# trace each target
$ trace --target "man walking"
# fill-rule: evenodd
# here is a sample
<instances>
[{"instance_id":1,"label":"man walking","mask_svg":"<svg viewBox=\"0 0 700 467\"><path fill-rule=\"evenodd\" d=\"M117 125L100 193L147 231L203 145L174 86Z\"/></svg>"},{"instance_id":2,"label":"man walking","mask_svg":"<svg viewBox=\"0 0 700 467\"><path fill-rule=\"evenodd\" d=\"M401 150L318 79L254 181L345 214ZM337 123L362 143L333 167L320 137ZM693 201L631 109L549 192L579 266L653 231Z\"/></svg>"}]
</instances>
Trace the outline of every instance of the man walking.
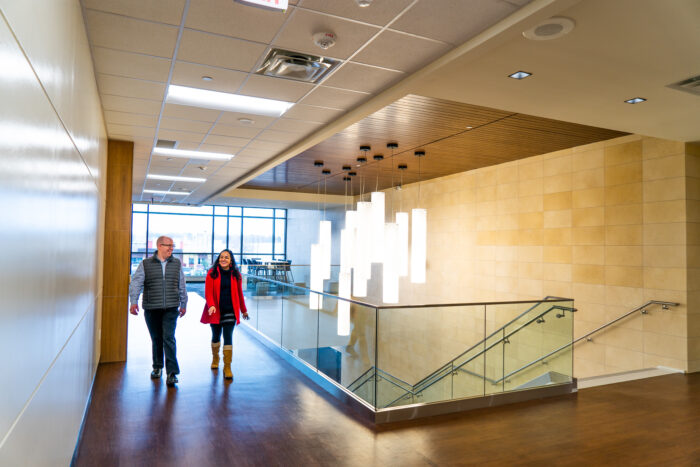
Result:
<instances>
[{"instance_id":1,"label":"man walking","mask_svg":"<svg viewBox=\"0 0 700 467\"><path fill-rule=\"evenodd\" d=\"M156 379L161 377L163 365L163 356L165 352L165 364L167 375L166 384L170 387L174 386L178 381L179 368L176 356L175 330L178 316L182 317L186 314L187 295L184 275L179 259L172 257L174 244L172 238L162 236L157 239L157 252L151 257L143 260L132 277L129 289L129 295L131 304L130 313L138 316L138 298L143 290L143 299L142 304L148 329L152 342L152 352L153 370L150 377Z\"/></svg>"}]
</instances>

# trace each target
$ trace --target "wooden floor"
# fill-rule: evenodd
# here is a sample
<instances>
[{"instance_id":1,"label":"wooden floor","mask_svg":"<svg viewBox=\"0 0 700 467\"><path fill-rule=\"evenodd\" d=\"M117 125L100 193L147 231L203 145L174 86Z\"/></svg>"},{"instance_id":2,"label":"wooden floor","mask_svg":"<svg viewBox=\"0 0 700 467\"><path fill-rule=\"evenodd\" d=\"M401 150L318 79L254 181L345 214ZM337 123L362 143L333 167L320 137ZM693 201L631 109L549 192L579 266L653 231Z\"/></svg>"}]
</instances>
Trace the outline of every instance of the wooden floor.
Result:
<instances>
[{"instance_id":1,"label":"wooden floor","mask_svg":"<svg viewBox=\"0 0 700 467\"><path fill-rule=\"evenodd\" d=\"M75 459L76 466L250 466L310 466L531 465L700 465L700 374L666 376L581 390L575 395L375 427L357 417L239 328L234 335L234 383L223 382L221 372L209 370L208 327L197 323L199 316L188 316L180 322L177 335L181 369L180 386L168 390L163 380L151 381L148 339L142 317L131 319L128 364L102 364L98 370L91 403Z\"/></svg>"}]
</instances>

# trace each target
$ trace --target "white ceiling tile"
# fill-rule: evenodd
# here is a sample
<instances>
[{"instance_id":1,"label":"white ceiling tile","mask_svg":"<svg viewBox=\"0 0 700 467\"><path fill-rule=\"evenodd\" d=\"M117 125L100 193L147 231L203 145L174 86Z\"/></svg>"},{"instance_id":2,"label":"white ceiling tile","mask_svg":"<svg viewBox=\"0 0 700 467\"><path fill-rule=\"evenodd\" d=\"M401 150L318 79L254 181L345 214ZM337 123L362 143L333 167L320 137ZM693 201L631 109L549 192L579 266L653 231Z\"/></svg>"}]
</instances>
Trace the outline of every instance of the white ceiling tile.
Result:
<instances>
[{"instance_id":1,"label":"white ceiling tile","mask_svg":"<svg viewBox=\"0 0 700 467\"><path fill-rule=\"evenodd\" d=\"M161 105L161 101L147 100L106 94L102 93L101 96L102 105L104 110L110 110L135 113L157 115L160 111Z\"/></svg>"},{"instance_id":2,"label":"white ceiling tile","mask_svg":"<svg viewBox=\"0 0 700 467\"><path fill-rule=\"evenodd\" d=\"M222 153L227 154L236 153L230 146L214 144L202 144L199 148L199 150L209 152Z\"/></svg>"},{"instance_id":3,"label":"white ceiling tile","mask_svg":"<svg viewBox=\"0 0 700 467\"><path fill-rule=\"evenodd\" d=\"M450 45L386 30L379 37L353 58L353 61L408 72L412 72L436 59L447 52L452 48Z\"/></svg>"},{"instance_id":4,"label":"white ceiling tile","mask_svg":"<svg viewBox=\"0 0 700 467\"><path fill-rule=\"evenodd\" d=\"M283 115L287 118L290 118L311 121L318 122L328 122L337 118L345 112L342 110L300 104L296 104Z\"/></svg>"},{"instance_id":5,"label":"white ceiling tile","mask_svg":"<svg viewBox=\"0 0 700 467\"><path fill-rule=\"evenodd\" d=\"M267 43L271 41L290 13L291 8L284 12L269 10L247 6L230 0L191 0L186 22L186 27L254 41Z\"/></svg>"},{"instance_id":6,"label":"white ceiling tile","mask_svg":"<svg viewBox=\"0 0 700 467\"><path fill-rule=\"evenodd\" d=\"M327 107L346 110L354 107L368 98L369 94L321 86L317 88L308 96L301 101L303 104L323 107Z\"/></svg>"},{"instance_id":7,"label":"white ceiling tile","mask_svg":"<svg viewBox=\"0 0 700 467\"><path fill-rule=\"evenodd\" d=\"M185 131L171 130L160 128L158 134L158 139L170 140L171 141L185 141L190 142L197 143L201 142L205 135L204 134Z\"/></svg>"},{"instance_id":8,"label":"white ceiling tile","mask_svg":"<svg viewBox=\"0 0 700 467\"><path fill-rule=\"evenodd\" d=\"M147 115L132 113L109 111L105 111L104 114L105 119L108 124L115 124L139 126L155 128L157 124L157 116L153 115Z\"/></svg>"},{"instance_id":9,"label":"white ceiling tile","mask_svg":"<svg viewBox=\"0 0 700 467\"><path fill-rule=\"evenodd\" d=\"M86 21L90 45L168 58L172 57L177 38L178 28L173 26L145 21L87 9L86 16Z\"/></svg>"},{"instance_id":10,"label":"white ceiling tile","mask_svg":"<svg viewBox=\"0 0 700 467\"><path fill-rule=\"evenodd\" d=\"M256 141L266 141L284 143L290 144L296 142L304 136L304 133L294 132L290 132L271 130L264 130L256 139Z\"/></svg>"},{"instance_id":11,"label":"white ceiling tile","mask_svg":"<svg viewBox=\"0 0 700 467\"><path fill-rule=\"evenodd\" d=\"M252 149L265 149L280 152L288 147L288 143L281 143L265 141L255 140L247 146Z\"/></svg>"},{"instance_id":12,"label":"white ceiling tile","mask_svg":"<svg viewBox=\"0 0 700 467\"><path fill-rule=\"evenodd\" d=\"M277 154L277 151L269 149L263 149L253 148L247 147L235 156L238 158L250 158L260 160L265 160Z\"/></svg>"},{"instance_id":13,"label":"white ceiling tile","mask_svg":"<svg viewBox=\"0 0 700 467\"><path fill-rule=\"evenodd\" d=\"M209 145L209 144L225 146L231 148L241 148L250 142L250 138L245 138L231 137L219 135L215 135L209 134L204 142Z\"/></svg>"},{"instance_id":14,"label":"white ceiling tile","mask_svg":"<svg viewBox=\"0 0 700 467\"><path fill-rule=\"evenodd\" d=\"M99 47L93 47L92 52L95 71L99 73L121 76L152 81L166 82L167 80L170 67L170 60L152 56L132 53Z\"/></svg>"},{"instance_id":15,"label":"white ceiling tile","mask_svg":"<svg viewBox=\"0 0 700 467\"><path fill-rule=\"evenodd\" d=\"M165 117L161 118L160 127L162 129L187 131L197 133L204 134L208 132L212 125L210 122L206 122L200 121L175 118Z\"/></svg>"},{"instance_id":16,"label":"white ceiling tile","mask_svg":"<svg viewBox=\"0 0 700 467\"><path fill-rule=\"evenodd\" d=\"M415 5L392 25L390 28L450 43L454 45L460 45L515 11L518 7L502 1L484 0L430 0L430 2L422 1Z\"/></svg>"},{"instance_id":17,"label":"white ceiling tile","mask_svg":"<svg viewBox=\"0 0 700 467\"><path fill-rule=\"evenodd\" d=\"M221 112L217 110L205 109L196 107L173 104L166 103L163 114L164 117L182 118L192 120L196 120L208 122L214 122L220 116Z\"/></svg>"},{"instance_id":18,"label":"white ceiling tile","mask_svg":"<svg viewBox=\"0 0 700 467\"><path fill-rule=\"evenodd\" d=\"M324 85L333 87L365 92L376 93L405 77L405 73L387 70L350 62L345 64L324 82Z\"/></svg>"},{"instance_id":19,"label":"white ceiling tile","mask_svg":"<svg viewBox=\"0 0 700 467\"><path fill-rule=\"evenodd\" d=\"M313 84L297 81L252 74L240 91L240 94L271 99L275 99L290 102L296 102L313 88Z\"/></svg>"},{"instance_id":20,"label":"white ceiling tile","mask_svg":"<svg viewBox=\"0 0 700 467\"><path fill-rule=\"evenodd\" d=\"M154 100L162 102L166 85L159 83L98 73L96 76L99 90L101 94L105 94L142 99Z\"/></svg>"},{"instance_id":21,"label":"white ceiling tile","mask_svg":"<svg viewBox=\"0 0 700 467\"><path fill-rule=\"evenodd\" d=\"M115 135L119 135L133 137L148 137L152 138L155 134L155 128L127 125L115 124L107 123L107 128L109 136Z\"/></svg>"},{"instance_id":22,"label":"white ceiling tile","mask_svg":"<svg viewBox=\"0 0 700 467\"><path fill-rule=\"evenodd\" d=\"M297 9L273 44L276 47L288 50L341 59L346 59L375 34L380 30L376 27L365 25L325 15L310 11ZM337 37L337 42L333 47L323 50L314 44L312 36L319 32L333 32Z\"/></svg>"},{"instance_id":23,"label":"white ceiling tile","mask_svg":"<svg viewBox=\"0 0 700 467\"><path fill-rule=\"evenodd\" d=\"M82 0L83 5L87 8L139 18L154 21L176 25L180 25L185 0L168 0L166 8L162 0L121 0L117 1L101 0Z\"/></svg>"},{"instance_id":24,"label":"white ceiling tile","mask_svg":"<svg viewBox=\"0 0 700 467\"><path fill-rule=\"evenodd\" d=\"M222 68L183 62L178 60L175 65L171 82L173 84L217 91L232 93L236 93L247 76L247 73ZM214 78L210 81L206 81L201 78L204 76Z\"/></svg>"},{"instance_id":25,"label":"white ceiling tile","mask_svg":"<svg viewBox=\"0 0 700 467\"><path fill-rule=\"evenodd\" d=\"M217 123L221 123L235 125L242 125L239 119L247 119L252 120L252 123L245 124L246 127L262 128L266 127L276 119L274 117L270 117L234 112L224 112L221 116Z\"/></svg>"},{"instance_id":26,"label":"white ceiling tile","mask_svg":"<svg viewBox=\"0 0 700 467\"><path fill-rule=\"evenodd\" d=\"M250 127L252 126L234 125L229 125L217 123L212 130L211 134L215 135L219 135L252 139L257 136L261 132L260 128Z\"/></svg>"},{"instance_id":27,"label":"white ceiling tile","mask_svg":"<svg viewBox=\"0 0 700 467\"><path fill-rule=\"evenodd\" d=\"M250 71L261 57L266 48L264 44L257 43L191 30L185 28L180 44L178 59L185 61L243 71Z\"/></svg>"},{"instance_id":28,"label":"white ceiling tile","mask_svg":"<svg viewBox=\"0 0 700 467\"><path fill-rule=\"evenodd\" d=\"M170 158L165 156L153 155L150 165L151 171L158 170L156 171L166 170L175 171L179 172L188 162L188 160L183 158Z\"/></svg>"},{"instance_id":29,"label":"white ceiling tile","mask_svg":"<svg viewBox=\"0 0 700 467\"><path fill-rule=\"evenodd\" d=\"M364 8L360 8L355 1L305 0L301 6L305 9L310 9L326 13L372 24L383 26L392 19L411 3L412 0L379 0L373 3L370 7Z\"/></svg>"},{"instance_id":30,"label":"white ceiling tile","mask_svg":"<svg viewBox=\"0 0 700 467\"><path fill-rule=\"evenodd\" d=\"M289 119L284 118L277 120L272 126L271 124L270 129L292 132L297 132L305 134L310 132L324 125L323 123L314 122L310 122L301 120Z\"/></svg>"}]
</instances>

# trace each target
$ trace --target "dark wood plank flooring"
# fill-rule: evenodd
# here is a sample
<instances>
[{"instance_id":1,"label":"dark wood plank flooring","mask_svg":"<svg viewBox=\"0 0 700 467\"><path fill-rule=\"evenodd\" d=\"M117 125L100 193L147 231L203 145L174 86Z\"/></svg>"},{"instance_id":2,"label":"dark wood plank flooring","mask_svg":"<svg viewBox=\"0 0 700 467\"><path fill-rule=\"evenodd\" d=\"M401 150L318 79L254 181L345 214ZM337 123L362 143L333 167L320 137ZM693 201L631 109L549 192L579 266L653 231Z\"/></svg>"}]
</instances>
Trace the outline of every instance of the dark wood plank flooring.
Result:
<instances>
[{"instance_id":1,"label":"dark wood plank flooring","mask_svg":"<svg viewBox=\"0 0 700 467\"><path fill-rule=\"evenodd\" d=\"M665 376L581 390L578 394L465 413L375 427L363 421L269 351L241 328L234 335L234 383L223 382L221 371L209 371L208 329L190 315L177 329L182 381L176 389L167 389L163 380L151 381L149 349L142 319L132 322L128 364L104 364L99 367L89 409L75 459L75 466L257 466L516 465L700 465L700 374Z\"/></svg>"}]
</instances>

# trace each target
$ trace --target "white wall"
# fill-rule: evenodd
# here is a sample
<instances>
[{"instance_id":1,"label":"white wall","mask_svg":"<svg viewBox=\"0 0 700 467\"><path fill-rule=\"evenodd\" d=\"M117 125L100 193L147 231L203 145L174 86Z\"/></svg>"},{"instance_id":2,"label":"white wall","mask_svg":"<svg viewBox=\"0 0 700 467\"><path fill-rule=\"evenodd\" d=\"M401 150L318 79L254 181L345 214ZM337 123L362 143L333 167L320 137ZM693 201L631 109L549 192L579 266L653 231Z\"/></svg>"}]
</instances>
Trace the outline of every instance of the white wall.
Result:
<instances>
[{"instance_id":1,"label":"white wall","mask_svg":"<svg viewBox=\"0 0 700 467\"><path fill-rule=\"evenodd\" d=\"M319 229L319 221L324 220L324 214L322 210L311 210L289 209L287 213L287 259L292 260L292 265L306 265L310 264L310 246L318 241ZM332 222L332 251L331 264L339 264L339 253L340 231L344 226L344 209L340 208L326 209L325 219Z\"/></svg>"},{"instance_id":2,"label":"white wall","mask_svg":"<svg viewBox=\"0 0 700 467\"><path fill-rule=\"evenodd\" d=\"M0 373L3 382L0 391L0 465L68 465L73 454L99 357L99 314L104 193L103 178L106 156L106 141L100 104L79 3L75 0L0 0L0 200L0 243L2 250L0 275Z\"/></svg>"}]
</instances>

